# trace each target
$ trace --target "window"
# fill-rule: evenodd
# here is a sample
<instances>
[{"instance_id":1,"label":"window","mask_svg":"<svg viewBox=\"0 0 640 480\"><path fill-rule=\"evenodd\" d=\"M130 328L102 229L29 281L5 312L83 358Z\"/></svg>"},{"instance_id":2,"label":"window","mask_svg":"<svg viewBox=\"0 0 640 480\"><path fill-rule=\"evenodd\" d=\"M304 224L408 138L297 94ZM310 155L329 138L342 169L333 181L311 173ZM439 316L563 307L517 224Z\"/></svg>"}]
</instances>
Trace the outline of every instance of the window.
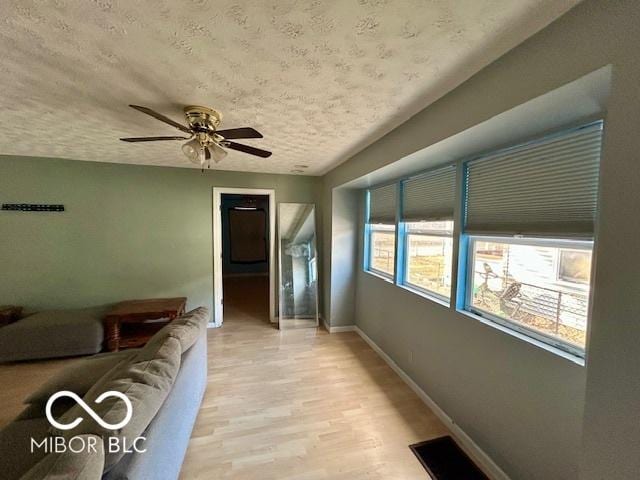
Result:
<instances>
[{"instance_id":1,"label":"window","mask_svg":"<svg viewBox=\"0 0 640 480\"><path fill-rule=\"evenodd\" d=\"M602 121L594 123L472 160L465 165L465 213L464 232L469 240L465 308L495 322L580 356L584 355L588 316L593 234L596 212L602 129Z\"/></svg>"},{"instance_id":2,"label":"window","mask_svg":"<svg viewBox=\"0 0 640 480\"><path fill-rule=\"evenodd\" d=\"M395 224L396 220L397 188L395 183L368 190L367 201L367 207L368 215L366 229L367 234L365 240L368 250L368 254L365 260L365 270L393 279L395 272L395 245L396 231Z\"/></svg>"},{"instance_id":3,"label":"window","mask_svg":"<svg viewBox=\"0 0 640 480\"><path fill-rule=\"evenodd\" d=\"M588 309L590 268L585 267L591 263L592 247L591 242L562 241L531 239L509 239L499 238L488 241L480 237L471 237L470 246L471 257L468 272L470 283L467 302L471 310L541 340L579 352L585 349ZM558 277L558 263L563 264L563 257L569 275L580 278L580 283L569 284Z\"/></svg>"},{"instance_id":4,"label":"window","mask_svg":"<svg viewBox=\"0 0 640 480\"><path fill-rule=\"evenodd\" d=\"M591 258L591 252L582 250L561 249L558 261L558 279L567 282L582 284L590 284Z\"/></svg>"},{"instance_id":5,"label":"window","mask_svg":"<svg viewBox=\"0 0 640 480\"><path fill-rule=\"evenodd\" d=\"M448 165L402 181L402 199L403 251L404 267L399 281L404 285L445 300L450 298L452 266L453 226L456 168L452 165Z\"/></svg>"},{"instance_id":6,"label":"window","mask_svg":"<svg viewBox=\"0 0 640 480\"><path fill-rule=\"evenodd\" d=\"M393 278L395 267L395 225L389 225L377 224L370 227L369 269L378 273L384 274Z\"/></svg>"},{"instance_id":7,"label":"window","mask_svg":"<svg viewBox=\"0 0 640 480\"><path fill-rule=\"evenodd\" d=\"M453 221L443 221L411 222L406 223L405 272L405 285L416 288L446 299L450 297L451 286Z\"/></svg>"}]
</instances>

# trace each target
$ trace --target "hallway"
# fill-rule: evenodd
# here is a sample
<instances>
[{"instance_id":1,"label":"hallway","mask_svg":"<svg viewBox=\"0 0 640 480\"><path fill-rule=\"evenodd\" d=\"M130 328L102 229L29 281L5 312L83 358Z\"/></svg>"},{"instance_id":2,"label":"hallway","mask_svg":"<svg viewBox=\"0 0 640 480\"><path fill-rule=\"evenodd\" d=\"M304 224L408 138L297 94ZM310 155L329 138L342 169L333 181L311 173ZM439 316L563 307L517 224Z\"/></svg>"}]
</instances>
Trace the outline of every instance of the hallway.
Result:
<instances>
[{"instance_id":1,"label":"hallway","mask_svg":"<svg viewBox=\"0 0 640 480\"><path fill-rule=\"evenodd\" d=\"M255 276L231 276L223 277L223 294L224 298L223 307L223 314L224 322L231 321L237 322L242 320L253 321L269 322L269 277L266 275L257 275Z\"/></svg>"}]
</instances>

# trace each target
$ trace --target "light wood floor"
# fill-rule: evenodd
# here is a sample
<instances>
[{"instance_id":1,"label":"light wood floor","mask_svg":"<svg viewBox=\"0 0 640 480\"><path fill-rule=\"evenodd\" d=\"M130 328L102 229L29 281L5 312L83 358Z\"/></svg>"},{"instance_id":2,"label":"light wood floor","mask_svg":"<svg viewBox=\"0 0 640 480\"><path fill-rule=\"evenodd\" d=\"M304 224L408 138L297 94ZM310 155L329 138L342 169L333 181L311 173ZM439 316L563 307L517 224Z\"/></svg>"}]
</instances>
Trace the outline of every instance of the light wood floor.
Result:
<instances>
[{"instance_id":1,"label":"light wood floor","mask_svg":"<svg viewBox=\"0 0 640 480\"><path fill-rule=\"evenodd\" d=\"M267 307L255 299L267 300L255 284L242 286L241 279L233 279L234 285L225 284L225 321L223 327L209 331L209 384L194 430L182 471L181 479L301 479L425 479L430 478L408 448L409 444L446 434L447 430L435 416L370 347L355 333L328 334L322 329L305 329L280 332L269 324L266 315Z\"/></svg>"},{"instance_id":2,"label":"light wood floor","mask_svg":"<svg viewBox=\"0 0 640 480\"><path fill-rule=\"evenodd\" d=\"M225 321L223 327L208 331L209 383L182 469L181 479L304 480L325 479L374 480L427 479L428 475L406 446L448 433L446 428L420 400L356 333L327 334L323 329L276 330L267 320L267 297L260 284L264 279L246 284L239 278L225 284ZM22 400L48 377L67 364L69 360L0 365L0 427L7 423L23 409Z\"/></svg>"}]
</instances>

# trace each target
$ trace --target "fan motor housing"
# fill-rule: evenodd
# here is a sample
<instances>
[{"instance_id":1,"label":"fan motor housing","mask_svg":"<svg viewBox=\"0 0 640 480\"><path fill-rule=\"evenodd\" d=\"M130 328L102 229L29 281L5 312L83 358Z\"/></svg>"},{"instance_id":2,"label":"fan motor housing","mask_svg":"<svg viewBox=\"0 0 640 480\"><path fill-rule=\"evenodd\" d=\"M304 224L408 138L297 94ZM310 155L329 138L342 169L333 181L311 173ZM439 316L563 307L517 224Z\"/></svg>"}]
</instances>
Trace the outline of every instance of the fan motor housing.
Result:
<instances>
[{"instance_id":1,"label":"fan motor housing","mask_svg":"<svg viewBox=\"0 0 640 480\"><path fill-rule=\"evenodd\" d=\"M212 133L218 128L222 121L222 114L218 111L211 108L199 106L188 106L184 108L185 117L188 123L194 132L203 132Z\"/></svg>"}]
</instances>

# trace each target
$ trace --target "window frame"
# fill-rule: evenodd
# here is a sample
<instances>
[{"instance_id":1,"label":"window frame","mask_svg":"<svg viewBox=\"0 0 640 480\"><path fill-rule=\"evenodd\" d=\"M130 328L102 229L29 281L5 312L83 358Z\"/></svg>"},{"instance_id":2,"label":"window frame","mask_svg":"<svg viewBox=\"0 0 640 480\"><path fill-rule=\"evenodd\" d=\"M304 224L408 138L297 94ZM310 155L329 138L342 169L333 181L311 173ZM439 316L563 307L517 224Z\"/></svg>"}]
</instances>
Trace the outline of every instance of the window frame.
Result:
<instances>
[{"instance_id":1,"label":"window frame","mask_svg":"<svg viewBox=\"0 0 640 480\"><path fill-rule=\"evenodd\" d=\"M587 345L583 348L537 330L533 329L509 319L488 312L472 305L473 287L473 280L474 244L478 241L545 247L579 250L591 250L593 256L595 242L593 238L577 237L573 238L526 237L522 236L466 234L467 252L465 264L464 299L462 310L466 313L473 315L534 340L584 360L586 355ZM586 325L588 333L591 316L591 305L592 281L586 284L588 288L588 299ZM590 278L593 278L593 261L592 261Z\"/></svg>"},{"instance_id":2,"label":"window frame","mask_svg":"<svg viewBox=\"0 0 640 480\"><path fill-rule=\"evenodd\" d=\"M387 230L377 230L375 227L383 224L373 224L367 223L367 235L365 240L368 245L365 258L365 266L364 270L368 273L371 273L377 276L383 277L387 280L394 282L394 278L397 273L397 262L398 240L397 225L393 225L394 230L392 232ZM394 237L394 261L392 262L393 268L393 273L386 272L375 268L371 265L372 245L372 236L375 231L388 233L392 233Z\"/></svg>"},{"instance_id":3,"label":"window frame","mask_svg":"<svg viewBox=\"0 0 640 480\"><path fill-rule=\"evenodd\" d=\"M402 186L400 181L396 180L365 189L364 208L364 230L362 267L364 272L372 275L394 284L398 273L398 255L399 251L398 244L399 238L398 233L399 227L397 213L399 207L398 200ZM380 225L370 223L370 215L371 189L381 187L390 184L398 184L396 190L396 217L393 225L394 229L394 251L393 274L376 269L371 266L371 241L372 233L375 229L375 225Z\"/></svg>"},{"instance_id":4,"label":"window frame","mask_svg":"<svg viewBox=\"0 0 640 480\"><path fill-rule=\"evenodd\" d=\"M566 125L545 134L537 134L531 138L484 150L465 156L375 185L364 187L364 214L362 232L362 257L360 261L363 272L465 316L536 347L583 366L589 347L588 341L592 315L594 287L594 273L597 267L596 253L597 241L595 233L568 235L564 238L533 234L525 236L516 232L506 233L488 232L484 233L466 232L467 171L469 162L494 154L536 144L549 138L562 135L588 126L593 123L601 123L604 131L606 122L601 118L589 122L579 121L572 125ZM477 240L557 247L570 250L581 244L592 252L590 279L589 283L576 283L557 279L568 288L588 288L586 316L586 345L582 348L509 320L491 314L471 306L470 297L472 293L474 244ZM456 170L453 230L451 234L441 235L452 239L451 289L449 297L445 297L429 290L406 281L408 249L408 229L402 215L405 181L443 168L452 164ZM394 248L395 258L393 275L370 267L371 226L369 222L370 190L394 183L396 187L395 243ZM594 232L599 223L596 213ZM429 236L439 236L434 233L424 233ZM560 267L558 257L556 273ZM596 210L600 208L599 201Z\"/></svg>"},{"instance_id":5,"label":"window frame","mask_svg":"<svg viewBox=\"0 0 640 480\"><path fill-rule=\"evenodd\" d=\"M413 235L429 237L438 237L451 239L452 245L452 258L450 275L452 279L455 269L454 255L453 252L454 238L455 220L445 220L452 222L452 228L450 233L443 230L431 230L420 232L411 231L407 224L412 223L419 223L417 222L402 222L403 240L402 238L403 245L402 274L398 279L398 285L433 300L449 305L452 297L453 283L450 287L449 297L416 284L412 283L408 280L408 274L409 268L408 264L410 257L408 253L409 236Z\"/></svg>"}]
</instances>

